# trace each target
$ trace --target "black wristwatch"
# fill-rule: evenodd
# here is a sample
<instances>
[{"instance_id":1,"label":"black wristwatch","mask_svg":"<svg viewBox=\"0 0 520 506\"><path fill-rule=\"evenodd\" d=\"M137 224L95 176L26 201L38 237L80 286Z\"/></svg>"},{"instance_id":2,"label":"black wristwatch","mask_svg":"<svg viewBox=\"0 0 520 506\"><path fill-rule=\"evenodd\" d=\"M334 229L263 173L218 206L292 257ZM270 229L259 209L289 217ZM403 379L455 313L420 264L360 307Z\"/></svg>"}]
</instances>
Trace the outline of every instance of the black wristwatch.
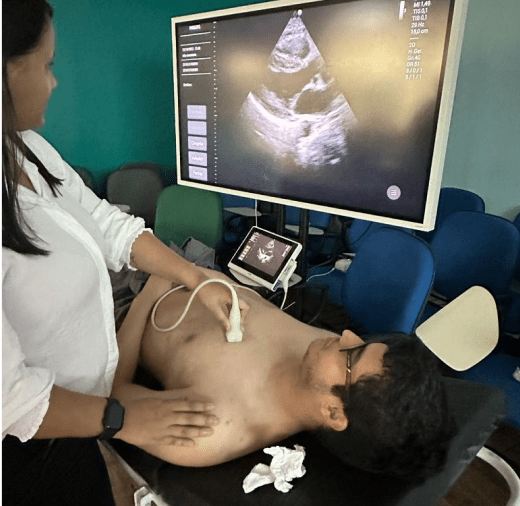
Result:
<instances>
[{"instance_id":1,"label":"black wristwatch","mask_svg":"<svg viewBox=\"0 0 520 506\"><path fill-rule=\"evenodd\" d=\"M104 412L103 422L104 430L97 438L103 440L111 439L116 433L122 429L124 422L124 415L125 409L116 398L107 398L107 405Z\"/></svg>"}]
</instances>

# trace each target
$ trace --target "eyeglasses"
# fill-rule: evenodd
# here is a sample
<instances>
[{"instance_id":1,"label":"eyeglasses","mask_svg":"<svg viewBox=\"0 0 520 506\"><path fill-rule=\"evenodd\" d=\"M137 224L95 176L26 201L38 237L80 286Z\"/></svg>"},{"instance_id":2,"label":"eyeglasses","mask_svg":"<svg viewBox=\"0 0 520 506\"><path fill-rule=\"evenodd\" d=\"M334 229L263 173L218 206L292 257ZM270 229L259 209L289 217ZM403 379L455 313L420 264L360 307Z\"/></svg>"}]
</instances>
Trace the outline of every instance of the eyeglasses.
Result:
<instances>
[{"instance_id":1,"label":"eyeglasses","mask_svg":"<svg viewBox=\"0 0 520 506\"><path fill-rule=\"evenodd\" d=\"M338 350L341 352L346 352L347 356L346 377L345 386L347 390L347 397L351 386L352 366L353 365L352 361L353 353L354 351L361 350L366 347L370 343L363 343L361 344L345 348Z\"/></svg>"}]
</instances>

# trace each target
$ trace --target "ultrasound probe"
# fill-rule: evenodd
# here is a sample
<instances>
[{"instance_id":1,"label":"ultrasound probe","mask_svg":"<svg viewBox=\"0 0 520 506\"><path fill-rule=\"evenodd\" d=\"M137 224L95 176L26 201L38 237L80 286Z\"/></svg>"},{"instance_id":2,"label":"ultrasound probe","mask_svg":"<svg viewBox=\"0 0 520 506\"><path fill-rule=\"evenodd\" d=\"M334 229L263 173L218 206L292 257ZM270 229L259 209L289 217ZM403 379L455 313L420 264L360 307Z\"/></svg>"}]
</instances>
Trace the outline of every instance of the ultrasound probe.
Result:
<instances>
[{"instance_id":1,"label":"ultrasound probe","mask_svg":"<svg viewBox=\"0 0 520 506\"><path fill-rule=\"evenodd\" d=\"M183 312L177 322L168 328L161 328L157 326L155 319L156 311L159 305L167 296L176 291L185 287L184 285L178 286L170 290L158 299L153 308L151 316L151 323L155 330L162 332L168 332L176 328L184 319L198 291L206 285L210 283L220 283L225 285L231 290L232 298L232 304L229 316L230 324L230 329L226 335L227 342L238 342L242 341L243 333L241 329L241 324L240 311L237 294L234 287L228 281L216 278L211 278L198 285L191 295ZM254 290L249 290L255 293ZM240 287L247 289L247 287Z\"/></svg>"}]
</instances>

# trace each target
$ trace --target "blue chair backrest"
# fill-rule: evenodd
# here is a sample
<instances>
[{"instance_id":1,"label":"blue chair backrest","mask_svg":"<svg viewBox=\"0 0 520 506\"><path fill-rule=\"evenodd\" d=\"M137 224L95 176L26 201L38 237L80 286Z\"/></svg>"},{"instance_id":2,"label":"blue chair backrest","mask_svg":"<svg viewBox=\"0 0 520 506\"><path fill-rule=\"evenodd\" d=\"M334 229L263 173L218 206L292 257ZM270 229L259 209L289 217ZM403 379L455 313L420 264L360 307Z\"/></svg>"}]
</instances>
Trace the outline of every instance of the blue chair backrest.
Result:
<instances>
[{"instance_id":1,"label":"blue chair backrest","mask_svg":"<svg viewBox=\"0 0 520 506\"><path fill-rule=\"evenodd\" d=\"M382 228L392 228L412 234L413 230L402 227L397 227L375 222L359 219L353 219L347 233L347 243L348 251L351 252L356 253L365 239L374 232Z\"/></svg>"},{"instance_id":2,"label":"blue chair backrest","mask_svg":"<svg viewBox=\"0 0 520 506\"><path fill-rule=\"evenodd\" d=\"M451 300L473 286L483 286L497 298L508 293L519 250L520 234L512 222L500 217L480 212L463 211L454 213L446 218L432 240L431 246L436 263L436 273L434 289Z\"/></svg>"},{"instance_id":3,"label":"blue chair backrest","mask_svg":"<svg viewBox=\"0 0 520 506\"><path fill-rule=\"evenodd\" d=\"M449 187L443 187L440 192L436 220L434 230L427 232L419 232L418 235L430 243L435 233L448 216L456 212L466 211L485 212L485 204L483 199L477 194L468 190Z\"/></svg>"},{"instance_id":4,"label":"blue chair backrest","mask_svg":"<svg viewBox=\"0 0 520 506\"><path fill-rule=\"evenodd\" d=\"M364 240L344 278L341 290L342 303L347 313L355 323L369 333L400 332L410 333L414 331L424 308L432 286L434 275L434 261L430 247L425 241L405 231L394 228L383 227L372 233Z\"/></svg>"},{"instance_id":5,"label":"blue chair backrest","mask_svg":"<svg viewBox=\"0 0 520 506\"><path fill-rule=\"evenodd\" d=\"M224 208L245 207L255 208L255 199L251 198L234 195L226 194L221 194L223 206Z\"/></svg>"},{"instance_id":6,"label":"blue chair backrest","mask_svg":"<svg viewBox=\"0 0 520 506\"><path fill-rule=\"evenodd\" d=\"M331 217L330 213L318 212L320 211L309 210L309 225L321 229L326 230L329 224ZM286 224L293 225L299 225L300 221L301 209L297 207L290 206L286 206L285 211L285 220Z\"/></svg>"}]
</instances>

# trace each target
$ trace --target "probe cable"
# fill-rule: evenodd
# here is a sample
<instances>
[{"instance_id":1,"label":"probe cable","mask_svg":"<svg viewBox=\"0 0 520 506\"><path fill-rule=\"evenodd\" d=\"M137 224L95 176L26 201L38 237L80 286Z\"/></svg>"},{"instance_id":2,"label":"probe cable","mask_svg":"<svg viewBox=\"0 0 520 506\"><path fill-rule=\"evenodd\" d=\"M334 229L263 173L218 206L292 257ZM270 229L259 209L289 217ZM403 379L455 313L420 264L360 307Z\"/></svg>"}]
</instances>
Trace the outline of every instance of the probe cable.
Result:
<instances>
[{"instance_id":1,"label":"probe cable","mask_svg":"<svg viewBox=\"0 0 520 506\"><path fill-rule=\"evenodd\" d=\"M180 285L171 289L158 299L153 308L151 316L151 322L154 329L160 332L168 332L175 329L182 322L190 308L194 298L200 289L202 289L207 284L215 282L223 284L229 288L232 292L236 294L234 287L246 289L260 296L255 290L244 286L233 284L218 278L211 278L198 285L191 295L183 312L176 323L167 328L161 328L156 324L155 319L157 309L160 304L167 296L176 291L183 288L186 288L185 285Z\"/></svg>"}]
</instances>

